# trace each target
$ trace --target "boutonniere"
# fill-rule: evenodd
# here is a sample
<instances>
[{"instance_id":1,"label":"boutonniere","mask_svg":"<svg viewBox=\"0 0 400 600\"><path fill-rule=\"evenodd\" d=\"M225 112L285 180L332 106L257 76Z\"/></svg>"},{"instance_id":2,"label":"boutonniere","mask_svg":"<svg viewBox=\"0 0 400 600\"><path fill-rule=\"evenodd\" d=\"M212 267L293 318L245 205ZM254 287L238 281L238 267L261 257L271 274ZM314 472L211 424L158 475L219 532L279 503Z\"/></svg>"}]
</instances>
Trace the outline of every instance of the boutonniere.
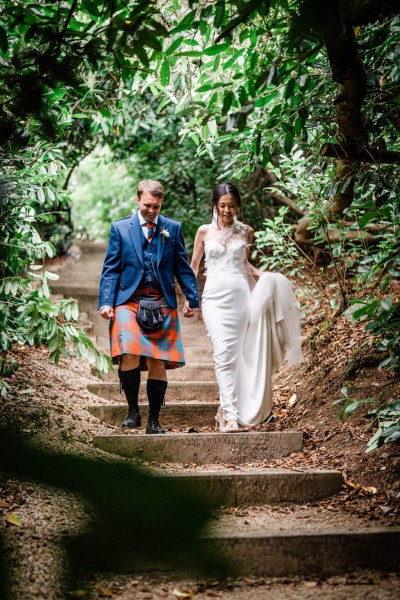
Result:
<instances>
[{"instance_id":1,"label":"boutonniere","mask_svg":"<svg viewBox=\"0 0 400 600\"><path fill-rule=\"evenodd\" d=\"M165 240L169 238L170 236L170 234L167 228L161 227L160 232L160 234L163 238L163 242L164 244Z\"/></svg>"}]
</instances>

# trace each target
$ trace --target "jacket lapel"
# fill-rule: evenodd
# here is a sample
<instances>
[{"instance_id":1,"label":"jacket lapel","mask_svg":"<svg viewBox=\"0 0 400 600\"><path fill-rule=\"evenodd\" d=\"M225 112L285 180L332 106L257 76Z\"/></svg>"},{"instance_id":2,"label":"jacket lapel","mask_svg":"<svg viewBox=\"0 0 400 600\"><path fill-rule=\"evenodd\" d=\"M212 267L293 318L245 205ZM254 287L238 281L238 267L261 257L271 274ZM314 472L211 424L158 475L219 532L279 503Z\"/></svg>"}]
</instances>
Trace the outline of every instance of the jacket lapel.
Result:
<instances>
[{"instance_id":1,"label":"jacket lapel","mask_svg":"<svg viewBox=\"0 0 400 600\"><path fill-rule=\"evenodd\" d=\"M141 234L141 229L139 219L136 211L131 217L129 223L130 225L129 230L129 234L135 250L138 258L143 266L143 252Z\"/></svg>"},{"instance_id":2,"label":"jacket lapel","mask_svg":"<svg viewBox=\"0 0 400 600\"><path fill-rule=\"evenodd\" d=\"M159 214L157 230L158 243L157 252L157 267L158 267L162 257L164 251L165 245L166 240L164 238L161 234L161 229L166 227L165 226L164 220L162 216L162 215Z\"/></svg>"}]
</instances>

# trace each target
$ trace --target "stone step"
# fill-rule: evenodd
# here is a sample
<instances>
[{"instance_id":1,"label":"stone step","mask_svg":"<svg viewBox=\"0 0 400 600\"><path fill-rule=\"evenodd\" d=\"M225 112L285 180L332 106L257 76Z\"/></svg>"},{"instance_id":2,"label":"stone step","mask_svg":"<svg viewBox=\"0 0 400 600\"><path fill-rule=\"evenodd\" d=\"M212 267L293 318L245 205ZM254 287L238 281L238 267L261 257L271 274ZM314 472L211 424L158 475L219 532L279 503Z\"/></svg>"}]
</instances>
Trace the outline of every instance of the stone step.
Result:
<instances>
[{"instance_id":1,"label":"stone step","mask_svg":"<svg viewBox=\"0 0 400 600\"><path fill-rule=\"evenodd\" d=\"M80 311L87 313L97 307L98 297L98 288L93 285L89 285L87 286L74 283L74 285L65 281L64 282L61 276L59 281L52 282L51 291L54 294L60 294L67 298L73 298L78 300Z\"/></svg>"},{"instance_id":2,"label":"stone step","mask_svg":"<svg viewBox=\"0 0 400 600\"><path fill-rule=\"evenodd\" d=\"M216 381L170 381L166 393L166 403L173 402L219 402L219 396L218 385ZM97 382L88 384L87 388L90 392L108 400L121 402L120 386L118 382ZM145 381L142 381L140 386L139 401L147 401L146 389L147 385Z\"/></svg>"},{"instance_id":3,"label":"stone step","mask_svg":"<svg viewBox=\"0 0 400 600\"><path fill-rule=\"evenodd\" d=\"M212 426L216 423L214 418L218 407L218 403L168 403L161 409L160 421L165 428L174 427L178 427L183 430L192 427L201 427ZM127 404L119 404L117 405L95 406L89 406L88 411L95 417L112 425L119 427L127 414ZM139 404L142 418L143 429L146 424L148 416L148 403Z\"/></svg>"},{"instance_id":4,"label":"stone step","mask_svg":"<svg viewBox=\"0 0 400 600\"><path fill-rule=\"evenodd\" d=\"M168 382L177 381L215 381L215 369L213 363L202 363L196 364L186 365L180 368L168 370ZM100 376L96 367L92 367L91 371L94 376L100 377L101 381L114 382L119 382L117 370L107 373L106 375ZM147 380L148 376L148 371L142 371L141 376L143 380Z\"/></svg>"},{"instance_id":5,"label":"stone step","mask_svg":"<svg viewBox=\"0 0 400 600\"><path fill-rule=\"evenodd\" d=\"M229 556L229 563L235 576L268 577L314 576L325 577L363 569L390 571L397 571L400 565L400 529L377 528L376 529L346 530L332 530L315 532L293 531L283 533L278 530L266 533L227 533L205 540L206 548L217 557L225 555Z\"/></svg>"},{"instance_id":6,"label":"stone step","mask_svg":"<svg viewBox=\"0 0 400 600\"><path fill-rule=\"evenodd\" d=\"M62 294L66 297L71 297L75 298L79 300L80 297L88 297L92 299L97 299L99 290L93 285L87 285L76 283L67 283L63 281L63 276L61 271L60 279L51 283L51 291L58 294Z\"/></svg>"},{"instance_id":7,"label":"stone step","mask_svg":"<svg viewBox=\"0 0 400 600\"><path fill-rule=\"evenodd\" d=\"M102 265L104 260L108 245L106 242L98 242L86 241L84 240L76 243L81 253L82 257L88 254L91 255L97 255L97 259L100 265Z\"/></svg>"},{"instance_id":8,"label":"stone step","mask_svg":"<svg viewBox=\"0 0 400 600\"><path fill-rule=\"evenodd\" d=\"M241 472L203 472L189 473L185 472L170 476L178 483L180 489L200 495L223 507L240 507L287 502L294 503L306 503L333 496L341 491L343 478L341 472L334 470L314 470L296 471L284 469L266 469Z\"/></svg>"},{"instance_id":9,"label":"stone step","mask_svg":"<svg viewBox=\"0 0 400 600\"><path fill-rule=\"evenodd\" d=\"M109 354L110 350L110 339L108 335L104 335L102 336L95 336L95 344L99 350L108 354Z\"/></svg>"},{"instance_id":10,"label":"stone step","mask_svg":"<svg viewBox=\"0 0 400 600\"><path fill-rule=\"evenodd\" d=\"M209 433L189 433L150 435L133 434L117 435L104 435L96 436L92 439L96 448L123 456L140 458L145 461L180 463L210 464L217 463L241 464L256 462L266 459L282 457L302 450L303 433L294 431L277 432Z\"/></svg>"},{"instance_id":11,"label":"stone step","mask_svg":"<svg viewBox=\"0 0 400 600\"><path fill-rule=\"evenodd\" d=\"M184 353L186 364L199 363L209 363L213 361L213 352L211 344L207 346L201 347L197 346L192 346L184 344ZM110 345L109 336L96 336L95 343L98 348L105 353L109 353L110 349Z\"/></svg>"},{"instance_id":12,"label":"stone step","mask_svg":"<svg viewBox=\"0 0 400 600\"><path fill-rule=\"evenodd\" d=\"M194 363L213 363L213 352L212 347L205 347L201 348L184 345L184 352L186 364L190 365Z\"/></svg>"},{"instance_id":13,"label":"stone step","mask_svg":"<svg viewBox=\"0 0 400 600\"><path fill-rule=\"evenodd\" d=\"M182 318L180 314L180 322L182 335L186 337L202 335L207 337L205 325L202 321L194 321ZM93 324L93 333L96 335L107 335L109 326L109 322L98 314L97 309L95 312L92 310L85 315Z\"/></svg>"},{"instance_id":14,"label":"stone step","mask_svg":"<svg viewBox=\"0 0 400 600\"><path fill-rule=\"evenodd\" d=\"M183 344L184 348L188 347L211 348L211 343L205 331L205 328L200 325L189 329L183 328L181 332ZM109 342L108 338L109 334L109 326L107 322L103 320L103 323L97 324L93 327L92 334L98 338L106 338L107 346ZM105 344L102 339L102 344Z\"/></svg>"},{"instance_id":15,"label":"stone step","mask_svg":"<svg viewBox=\"0 0 400 600\"><path fill-rule=\"evenodd\" d=\"M194 321L195 317L189 320L182 317L180 313L180 323L181 331L185 333L195 332L200 331L205 332L205 326L199 316ZM101 317L98 312L97 308L94 310L89 310L87 313L87 318L93 322L94 327L103 327L108 328L109 322Z\"/></svg>"}]
</instances>

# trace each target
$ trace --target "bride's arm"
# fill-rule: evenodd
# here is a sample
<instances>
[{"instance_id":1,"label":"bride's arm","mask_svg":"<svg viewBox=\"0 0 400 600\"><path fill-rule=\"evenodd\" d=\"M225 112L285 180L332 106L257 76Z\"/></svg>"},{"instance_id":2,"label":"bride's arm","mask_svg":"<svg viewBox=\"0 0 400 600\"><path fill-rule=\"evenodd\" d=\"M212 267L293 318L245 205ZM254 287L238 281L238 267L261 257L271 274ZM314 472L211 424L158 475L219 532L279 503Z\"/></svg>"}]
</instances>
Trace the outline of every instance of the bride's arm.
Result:
<instances>
[{"instance_id":1,"label":"bride's arm","mask_svg":"<svg viewBox=\"0 0 400 600\"><path fill-rule=\"evenodd\" d=\"M247 249L246 247L247 258L249 258L250 250L253 241L254 235L254 230L248 224L247 226ZM247 267L250 271L253 276L253 277L260 278L263 274L263 272L257 269L247 261Z\"/></svg>"},{"instance_id":2,"label":"bride's arm","mask_svg":"<svg viewBox=\"0 0 400 600\"><path fill-rule=\"evenodd\" d=\"M198 230L196 234L192 256L191 266L197 278L200 264L204 251L204 238L206 229L206 225L202 225Z\"/></svg>"}]
</instances>

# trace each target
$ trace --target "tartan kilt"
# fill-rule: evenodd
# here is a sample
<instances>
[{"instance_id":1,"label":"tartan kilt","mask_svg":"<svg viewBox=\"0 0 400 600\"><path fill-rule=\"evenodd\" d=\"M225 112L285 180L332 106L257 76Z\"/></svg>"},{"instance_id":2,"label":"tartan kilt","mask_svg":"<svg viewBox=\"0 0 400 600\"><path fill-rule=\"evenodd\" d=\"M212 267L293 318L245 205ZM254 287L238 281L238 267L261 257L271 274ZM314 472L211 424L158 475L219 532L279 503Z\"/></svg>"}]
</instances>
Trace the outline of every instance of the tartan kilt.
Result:
<instances>
[{"instance_id":1,"label":"tartan kilt","mask_svg":"<svg viewBox=\"0 0 400 600\"><path fill-rule=\"evenodd\" d=\"M147 370L147 364L144 357L148 357L164 361L166 369L172 369L184 366L185 362L178 313L177 309L172 308L163 303L162 308L164 315L163 327L153 332L145 332L139 326L136 320L136 316L139 298L145 298L159 300L163 297L157 289L146 287L136 291L135 296L132 300L114 308L114 317L110 322L110 352L113 364L118 363L119 356L126 354L140 355L140 370Z\"/></svg>"}]
</instances>

